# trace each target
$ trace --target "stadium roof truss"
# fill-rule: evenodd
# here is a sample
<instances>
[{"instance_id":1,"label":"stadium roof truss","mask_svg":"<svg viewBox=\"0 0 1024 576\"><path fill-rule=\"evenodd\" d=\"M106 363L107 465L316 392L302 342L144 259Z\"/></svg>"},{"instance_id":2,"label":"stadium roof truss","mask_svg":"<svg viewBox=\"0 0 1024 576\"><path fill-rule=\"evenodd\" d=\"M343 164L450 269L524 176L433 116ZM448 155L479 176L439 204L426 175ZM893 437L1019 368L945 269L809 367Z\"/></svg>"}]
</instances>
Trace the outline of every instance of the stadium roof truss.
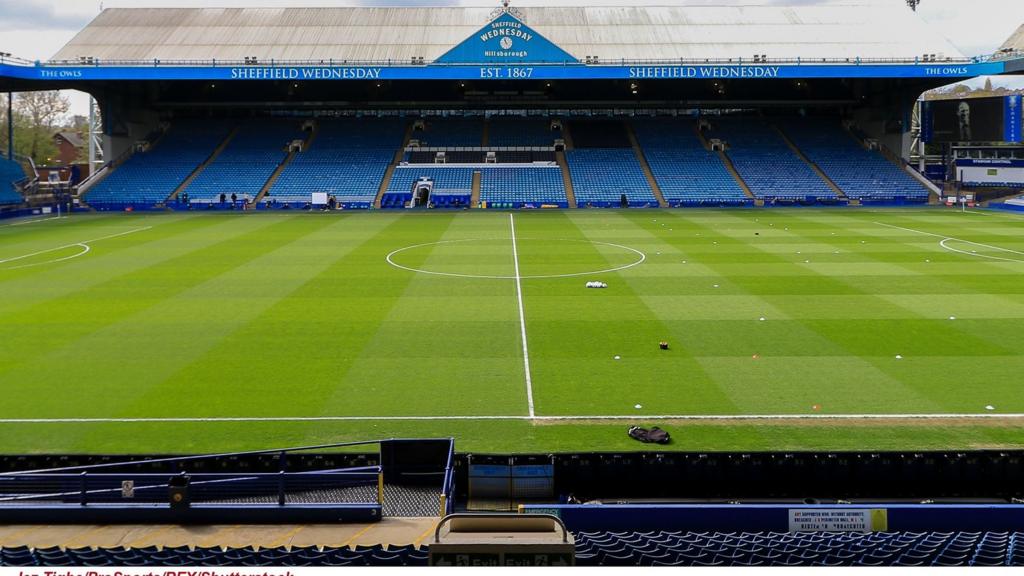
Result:
<instances>
[{"instance_id":1,"label":"stadium roof truss","mask_svg":"<svg viewBox=\"0 0 1024 576\"><path fill-rule=\"evenodd\" d=\"M226 80L517 80L602 79L606 80L812 78L958 78L1014 72L1024 69L1024 60L1018 52L1000 52L997 57L967 58L902 4L885 0L832 0L818 6L784 6L545 7L496 10L464 7L402 8L106 9L48 62L31 62L9 58L0 58L0 79L25 81Z\"/></svg>"}]
</instances>

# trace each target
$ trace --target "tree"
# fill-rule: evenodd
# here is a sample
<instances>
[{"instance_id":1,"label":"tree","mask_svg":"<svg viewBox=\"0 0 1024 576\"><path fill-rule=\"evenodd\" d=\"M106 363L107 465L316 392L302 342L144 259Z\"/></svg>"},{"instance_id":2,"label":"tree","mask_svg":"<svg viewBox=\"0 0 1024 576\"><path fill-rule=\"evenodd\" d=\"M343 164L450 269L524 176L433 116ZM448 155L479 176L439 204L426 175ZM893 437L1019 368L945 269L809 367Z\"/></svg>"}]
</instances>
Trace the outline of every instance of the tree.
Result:
<instances>
[{"instance_id":1,"label":"tree","mask_svg":"<svg viewBox=\"0 0 1024 576\"><path fill-rule=\"evenodd\" d=\"M8 130L8 121L7 117L8 111L8 105L7 101L8 97L8 93L0 94L0 150L4 155L5 158L10 145L8 141L9 137Z\"/></svg>"},{"instance_id":2,"label":"tree","mask_svg":"<svg viewBox=\"0 0 1024 576\"><path fill-rule=\"evenodd\" d=\"M991 77L987 77L984 86L984 91L990 93L993 91L993 86Z\"/></svg>"},{"instance_id":3,"label":"tree","mask_svg":"<svg viewBox=\"0 0 1024 576\"><path fill-rule=\"evenodd\" d=\"M63 120L70 108L70 100L59 91L20 92L15 98L15 123L23 125L21 137L16 134L15 141L16 152L29 156L36 162L42 164L48 163L58 152L53 140L53 133Z\"/></svg>"}]
</instances>

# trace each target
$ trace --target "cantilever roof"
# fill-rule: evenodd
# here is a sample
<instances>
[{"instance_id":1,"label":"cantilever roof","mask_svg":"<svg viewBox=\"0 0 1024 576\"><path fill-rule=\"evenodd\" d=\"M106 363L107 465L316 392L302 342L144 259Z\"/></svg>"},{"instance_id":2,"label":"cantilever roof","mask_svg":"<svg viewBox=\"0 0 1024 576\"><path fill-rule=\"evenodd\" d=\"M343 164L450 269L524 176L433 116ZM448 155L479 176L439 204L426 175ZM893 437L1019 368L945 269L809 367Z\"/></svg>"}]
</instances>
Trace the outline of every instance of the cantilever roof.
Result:
<instances>
[{"instance_id":1,"label":"cantilever roof","mask_svg":"<svg viewBox=\"0 0 1024 576\"><path fill-rule=\"evenodd\" d=\"M808 58L912 58L926 53L960 59L964 55L898 0L832 0L824 5L778 6L526 7L518 9L527 25L581 60L596 55L603 61L749 58L763 53L771 59ZM360 8L142 9L106 9L54 56L53 60L74 60L82 56L110 60L241 60L247 57L283 60L405 61L422 56L428 63L468 37L488 22L493 11L490 7Z\"/></svg>"},{"instance_id":2,"label":"cantilever roof","mask_svg":"<svg viewBox=\"0 0 1024 576\"><path fill-rule=\"evenodd\" d=\"M1021 25L1014 34L1010 36L1000 48L1000 50L1024 50L1024 25Z\"/></svg>"}]
</instances>

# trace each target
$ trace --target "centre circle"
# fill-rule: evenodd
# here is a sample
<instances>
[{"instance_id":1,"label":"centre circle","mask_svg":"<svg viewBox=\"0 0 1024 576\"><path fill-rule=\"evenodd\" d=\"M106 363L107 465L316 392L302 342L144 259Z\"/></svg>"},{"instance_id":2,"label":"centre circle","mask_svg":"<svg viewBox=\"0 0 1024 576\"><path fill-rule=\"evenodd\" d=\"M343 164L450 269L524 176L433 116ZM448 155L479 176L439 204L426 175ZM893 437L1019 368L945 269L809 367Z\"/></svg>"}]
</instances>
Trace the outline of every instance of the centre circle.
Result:
<instances>
[{"instance_id":1,"label":"centre circle","mask_svg":"<svg viewBox=\"0 0 1024 576\"><path fill-rule=\"evenodd\" d=\"M448 240L411 245L390 252L386 257L387 264L403 270L425 274L463 278L490 279L548 279L598 275L620 271L642 264L646 259L646 254L634 248L607 242L573 239L543 239L521 238L517 240L514 248L510 239L491 239ZM431 257L441 256L445 263L412 263L417 253L430 248ZM518 258L520 276L497 271L513 268L513 257ZM555 272L546 274L529 273L529 268L542 268ZM601 264L589 264L588 260L601 260Z\"/></svg>"}]
</instances>

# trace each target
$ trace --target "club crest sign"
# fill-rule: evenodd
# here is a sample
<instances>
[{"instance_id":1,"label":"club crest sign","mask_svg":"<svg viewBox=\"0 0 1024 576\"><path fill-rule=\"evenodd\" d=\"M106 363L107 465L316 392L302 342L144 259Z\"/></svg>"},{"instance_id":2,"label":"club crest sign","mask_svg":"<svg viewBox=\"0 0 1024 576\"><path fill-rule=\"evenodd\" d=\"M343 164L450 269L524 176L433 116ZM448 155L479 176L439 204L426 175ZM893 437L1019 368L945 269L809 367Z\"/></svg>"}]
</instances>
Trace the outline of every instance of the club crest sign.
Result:
<instances>
[{"instance_id":1,"label":"club crest sign","mask_svg":"<svg viewBox=\"0 0 1024 576\"><path fill-rule=\"evenodd\" d=\"M508 63L577 63L578 59L569 54L530 28L516 16L507 11L502 11L498 16L472 36L442 55L436 62L449 64Z\"/></svg>"}]
</instances>

